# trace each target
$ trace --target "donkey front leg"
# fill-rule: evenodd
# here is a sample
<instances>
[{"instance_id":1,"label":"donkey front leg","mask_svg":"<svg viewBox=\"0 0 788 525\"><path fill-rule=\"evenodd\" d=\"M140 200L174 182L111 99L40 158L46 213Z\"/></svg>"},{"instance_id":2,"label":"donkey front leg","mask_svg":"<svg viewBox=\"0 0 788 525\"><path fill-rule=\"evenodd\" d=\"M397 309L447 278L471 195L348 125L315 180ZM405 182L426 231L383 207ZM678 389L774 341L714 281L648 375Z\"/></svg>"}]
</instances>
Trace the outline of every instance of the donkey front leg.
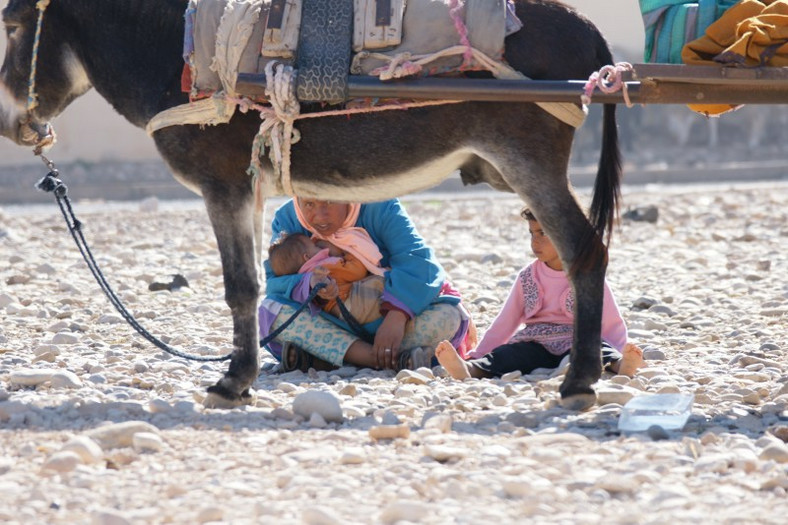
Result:
<instances>
[{"instance_id":1,"label":"donkey front leg","mask_svg":"<svg viewBox=\"0 0 788 525\"><path fill-rule=\"evenodd\" d=\"M222 379L208 389L208 395L203 403L207 407L226 408L252 402L250 388L259 373L259 347L257 305L260 289L255 253L254 204L249 188L229 188L225 186L214 190L203 190L203 195L217 241L222 263L226 302L231 310L233 321L233 351L229 368Z\"/></svg>"}]
</instances>

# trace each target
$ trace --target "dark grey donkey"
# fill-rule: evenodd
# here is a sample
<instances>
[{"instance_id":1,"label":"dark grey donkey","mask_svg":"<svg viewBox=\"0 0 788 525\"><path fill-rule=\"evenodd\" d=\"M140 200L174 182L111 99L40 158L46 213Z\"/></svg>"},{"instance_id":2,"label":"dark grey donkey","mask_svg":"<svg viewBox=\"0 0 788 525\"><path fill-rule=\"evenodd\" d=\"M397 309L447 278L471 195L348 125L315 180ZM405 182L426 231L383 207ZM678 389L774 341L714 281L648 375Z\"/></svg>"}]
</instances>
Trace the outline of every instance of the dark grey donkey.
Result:
<instances>
[{"instance_id":1,"label":"dark grey donkey","mask_svg":"<svg viewBox=\"0 0 788 525\"><path fill-rule=\"evenodd\" d=\"M486 182L499 190L516 192L538 218L570 271L575 293L575 330L570 369L560 389L564 407L583 410L595 402L594 384L601 376L600 337L603 285L607 261L603 236L608 235L617 211L621 173L614 105L605 105L602 149L589 221L571 192L566 173L575 130L531 103L470 102L370 114L309 119L297 122L302 139L292 147L291 178L300 195L336 200L363 201L386 199L435 184L458 168L465 183ZM35 0L10 0L2 15L9 44L0 76L0 134L28 147L38 142L47 122L65 109L71 101L94 87L119 113L136 126L143 127L160 111L188 102L181 85L185 0L52 0L46 9L37 54L36 90L39 105L27 111L28 89L38 14ZM234 326L232 359L224 377L209 389L209 403L225 406L245 402L259 371L257 309L260 292L254 234L261 226L255 210L252 186L247 171L252 143L261 121L257 115L237 113L229 124L203 127L192 125L167 127L153 136L159 152L180 182L202 195L217 239L224 273L225 296L232 313ZM532 79L583 79L613 61L605 40L589 21L560 2L548 0L516 0L516 12L526 26L505 40L505 56L509 64Z\"/></svg>"}]
</instances>

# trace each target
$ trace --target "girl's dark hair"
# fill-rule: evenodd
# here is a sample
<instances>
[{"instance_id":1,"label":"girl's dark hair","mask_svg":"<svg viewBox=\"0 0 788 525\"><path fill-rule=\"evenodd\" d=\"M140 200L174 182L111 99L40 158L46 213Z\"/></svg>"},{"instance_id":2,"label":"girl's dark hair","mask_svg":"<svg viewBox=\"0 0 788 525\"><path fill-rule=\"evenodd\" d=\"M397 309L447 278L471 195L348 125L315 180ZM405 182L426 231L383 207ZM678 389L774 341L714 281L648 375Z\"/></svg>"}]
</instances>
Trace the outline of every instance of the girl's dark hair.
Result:
<instances>
[{"instance_id":1,"label":"girl's dark hair","mask_svg":"<svg viewBox=\"0 0 788 525\"><path fill-rule=\"evenodd\" d=\"M526 220L529 221L533 221L538 222L538 221L529 208L525 207L520 212L521 217Z\"/></svg>"}]
</instances>

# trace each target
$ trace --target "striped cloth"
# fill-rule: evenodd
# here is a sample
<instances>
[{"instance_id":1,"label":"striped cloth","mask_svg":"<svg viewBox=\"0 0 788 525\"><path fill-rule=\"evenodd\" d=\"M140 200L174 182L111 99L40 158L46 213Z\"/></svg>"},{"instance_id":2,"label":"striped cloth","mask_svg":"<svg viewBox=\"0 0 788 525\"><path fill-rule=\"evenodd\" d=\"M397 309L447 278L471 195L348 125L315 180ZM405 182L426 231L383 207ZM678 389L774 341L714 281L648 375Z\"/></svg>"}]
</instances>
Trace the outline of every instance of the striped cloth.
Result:
<instances>
[{"instance_id":1,"label":"striped cloth","mask_svg":"<svg viewBox=\"0 0 788 525\"><path fill-rule=\"evenodd\" d=\"M688 2L680 0L639 0L640 8L643 17L646 39L645 46L644 61L654 63L667 63L682 64L681 53L685 44L703 35L707 27L720 17L727 9L736 4L738 0L700 0L696 2Z\"/></svg>"}]
</instances>

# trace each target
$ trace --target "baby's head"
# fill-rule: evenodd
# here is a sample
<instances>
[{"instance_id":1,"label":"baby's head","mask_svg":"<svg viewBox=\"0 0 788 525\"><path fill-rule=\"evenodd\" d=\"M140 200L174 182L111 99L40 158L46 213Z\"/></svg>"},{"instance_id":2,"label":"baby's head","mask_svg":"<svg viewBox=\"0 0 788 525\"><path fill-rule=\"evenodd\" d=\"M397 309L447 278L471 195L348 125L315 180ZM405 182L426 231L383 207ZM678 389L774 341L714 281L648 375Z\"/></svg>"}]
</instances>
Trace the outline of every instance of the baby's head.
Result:
<instances>
[{"instance_id":1,"label":"baby's head","mask_svg":"<svg viewBox=\"0 0 788 525\"><path fill-rule=\"evenodd\" d=\"M520 213L523 218L528 221L529 228L529 232L531 236L531 248L535 256L553 270L562 270L563 266L557 251L552 242L543 230L539 222L532 212L527 208L523 208Z\"/></svg>"},{"instance_id":2,"label":"baby's head","mask_svg":"<svg viewBox=\"0 0 788 525\"><path fill-rule=\"evenodd\" d=\"M269 260L273 273L277 276L297 274L302 265L319 252L320 248L307 236L299 233L293 234L289 234L283 233L269 248L268 252Z\"/></svg>"}]
</instances>

